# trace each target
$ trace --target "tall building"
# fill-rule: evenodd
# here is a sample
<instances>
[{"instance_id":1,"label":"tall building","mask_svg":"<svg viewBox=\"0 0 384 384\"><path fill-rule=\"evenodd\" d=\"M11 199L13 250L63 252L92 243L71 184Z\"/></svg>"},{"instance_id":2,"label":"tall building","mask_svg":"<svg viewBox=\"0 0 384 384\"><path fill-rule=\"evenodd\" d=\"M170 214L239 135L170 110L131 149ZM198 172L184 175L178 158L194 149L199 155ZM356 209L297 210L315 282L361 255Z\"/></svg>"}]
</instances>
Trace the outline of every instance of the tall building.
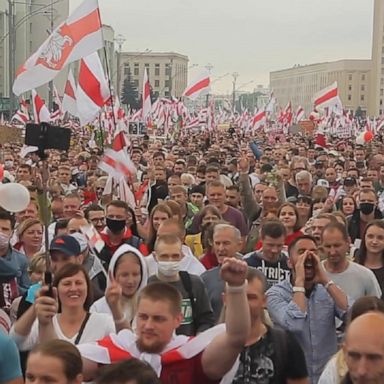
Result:
<instances>
[{"instance_id":1,"label":"tall building","mask_svg":"<svg viewBox=\"0 0 384 384\"><path fill-rule=\"evenodd\" d=\"M383 104L384 96L384 0L374 0L374 7L373 30L372 53L372 72L370 88L371 101L370 114L376 116L384 114L384 108Z\"/></svg>"},{"instance_id":2,"label":"tall building","mask_svg":"<svg viewBox=\"0 0 384 384\"><path fill-rule=\"evenodd\" d=\"M294 108L301 105L308 115L313 109L313 96L319 91L337 81L338 85L339 93L344 108L355 111L359 106L363 112L368 112L368 108L370 104L370 94L369 92L371 72L371 60L337 60L339 61L321 63L308 65L296 65L292 68L276 71L270 73L270 87L282 108L290 101L291 101Z\"/></svg>"},{"instance_id":3,"label":"tall building","mask_svg":"<svg viewBox=\"0 0 384 384\"><path fill-rule=\"evenodd\" d=\"M10 79L10 64L13 58L15 71L33 54L49 35L50 31L55 28L68 17L69 9L69 0L25 0L21 1L11 0L0 0L0 97L9 97L9 82L13 83L13 79ZM55 79L55 83L58 88L63 88L66 77L66 73L62 73ZM13 36L15 49L10 53L9 44L9 39ZM47 98L47 85L39 90L43 97ZM8 28L13 24L14 29Z\"/></svg>"},{"instance_id":4,"label":"tall building","mask_svg":"<svg viewBox=\"0 0 384 384\"><path fill-rule=\"evenodd\" d=\"M118 85L121 94L122 87L125 79L130 73L131 77L140 94L142 91L142 85L144 72L144 68L147 68L148 75L154 94L163 97L167 97L171 96L180 97L187 86L188 70L188 57L179 53L169 52L162 53L158 52L120 52L120 63L120 85Z\"/></svg>"}]
</instances>

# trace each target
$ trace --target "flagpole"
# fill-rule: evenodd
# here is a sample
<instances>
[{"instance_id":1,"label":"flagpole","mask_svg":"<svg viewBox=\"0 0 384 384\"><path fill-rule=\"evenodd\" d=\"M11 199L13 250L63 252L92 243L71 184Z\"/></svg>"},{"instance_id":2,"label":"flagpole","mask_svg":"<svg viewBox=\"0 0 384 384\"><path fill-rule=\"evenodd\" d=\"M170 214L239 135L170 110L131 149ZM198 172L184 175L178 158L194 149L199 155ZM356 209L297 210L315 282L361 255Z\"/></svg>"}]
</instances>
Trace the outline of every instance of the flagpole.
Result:
<instances>
[{"instance_id":1,"label":"flagpole","mask_svg":"<svg viewBox=\"0 0 384 384\"><path fill-rule=\"evenodd\" d=\"M108 58L105 45L104 46L103 48L104 54L108 81L108 85L110 93L111 96L110 96L112 111L112 118L114 126L114 131L115 133L117 129L117 125L115 116L114 105L114 100L113 98L114 94L112 91L111 78L110 74L111 74L108 62Z\"/></svg>"}]
</instances>

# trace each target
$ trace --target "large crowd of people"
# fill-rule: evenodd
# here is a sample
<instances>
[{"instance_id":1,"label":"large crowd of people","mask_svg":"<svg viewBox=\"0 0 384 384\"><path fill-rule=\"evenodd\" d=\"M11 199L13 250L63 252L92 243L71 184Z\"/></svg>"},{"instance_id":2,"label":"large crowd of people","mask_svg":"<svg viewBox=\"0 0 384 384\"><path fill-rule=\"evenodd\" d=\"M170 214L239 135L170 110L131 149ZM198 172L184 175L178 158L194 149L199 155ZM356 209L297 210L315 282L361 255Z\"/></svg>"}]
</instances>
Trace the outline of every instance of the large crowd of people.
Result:
<instances>
[{"instance_id":1,"label":"large crowd of people","mask_svg":"<svg viewBox=\"0 0 384 384\"><path fill-rule=\"evenodd\" d=\"M42 162L36 152L27 153L19 143L4 143L0 148L3 183L20 183L28 189L31 201L24 210L14 214L0 207L0 382L9 384L30 383L167 384L209 383L258 384L286 383L293 384L384 384L384 157L384 144L378 136L366 146L356 145L353 139L330 139L327 147L316 146L311 135L300 133L275 140L274 145L262 132L255 137L239 129L190 132L173 139L133 135L125 149L137 170L128 177L117 179L98 168L104 149L91 144L86 131L73 131L70 149L65 152L48 150L48 200L44 196ZM51 285L44 278L47 269L54 275ZM90 238L84 228L93 228L95 236Z\"/></svg>"}]
</instances>

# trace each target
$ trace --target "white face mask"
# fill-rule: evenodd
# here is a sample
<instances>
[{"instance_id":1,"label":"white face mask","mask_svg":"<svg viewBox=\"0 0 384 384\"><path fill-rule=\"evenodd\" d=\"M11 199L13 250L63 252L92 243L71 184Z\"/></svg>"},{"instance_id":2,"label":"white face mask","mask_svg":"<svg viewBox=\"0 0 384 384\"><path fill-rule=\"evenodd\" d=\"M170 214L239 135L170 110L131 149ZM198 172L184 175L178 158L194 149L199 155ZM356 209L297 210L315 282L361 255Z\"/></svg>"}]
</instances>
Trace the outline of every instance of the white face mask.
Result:
<instances>
[{"instance_id":1,"label":"white face mask","mask_svg":"<svg viewBox=\"0 0 384 384\"><path fill-rule=\"evenodd\" d=\"M180 265L179 267L180 263L179 261L158 261L158 271L163 275L167 277L171 277L176 275L179 271Z\"/></svg>"},{"instance_id":2,"label":"white face mask","mask_svg":"<svg viewBox=\"0 0 384 384\"><path fill-rule=\"evenodd\" d=\"M10 236L7 235L1 232L0 233L0 249L4 249L8 247L9 245Z\"/></svg>"}]
</instances>

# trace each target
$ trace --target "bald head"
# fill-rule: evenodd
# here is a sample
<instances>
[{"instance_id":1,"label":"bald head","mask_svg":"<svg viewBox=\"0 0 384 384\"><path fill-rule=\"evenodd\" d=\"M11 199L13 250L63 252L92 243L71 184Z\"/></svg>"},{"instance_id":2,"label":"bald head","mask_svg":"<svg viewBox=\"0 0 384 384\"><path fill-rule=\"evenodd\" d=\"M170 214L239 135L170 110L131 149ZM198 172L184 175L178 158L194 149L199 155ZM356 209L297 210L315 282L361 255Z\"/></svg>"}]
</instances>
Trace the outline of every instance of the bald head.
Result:
<instances>
[{"instance_id":1,"label":"bald head","mask_svg":"<svg viewBox=\"0 0 384 384\"><path fill-rule=\"evenodd\" d=\"M384 384L384 314L372 312L359 316L359 317L352 321L347 331L344 347L344 353L349 372L350 377L353 384L360 384L364 383L377 384Z\"/></svg>"}]
</instances>

